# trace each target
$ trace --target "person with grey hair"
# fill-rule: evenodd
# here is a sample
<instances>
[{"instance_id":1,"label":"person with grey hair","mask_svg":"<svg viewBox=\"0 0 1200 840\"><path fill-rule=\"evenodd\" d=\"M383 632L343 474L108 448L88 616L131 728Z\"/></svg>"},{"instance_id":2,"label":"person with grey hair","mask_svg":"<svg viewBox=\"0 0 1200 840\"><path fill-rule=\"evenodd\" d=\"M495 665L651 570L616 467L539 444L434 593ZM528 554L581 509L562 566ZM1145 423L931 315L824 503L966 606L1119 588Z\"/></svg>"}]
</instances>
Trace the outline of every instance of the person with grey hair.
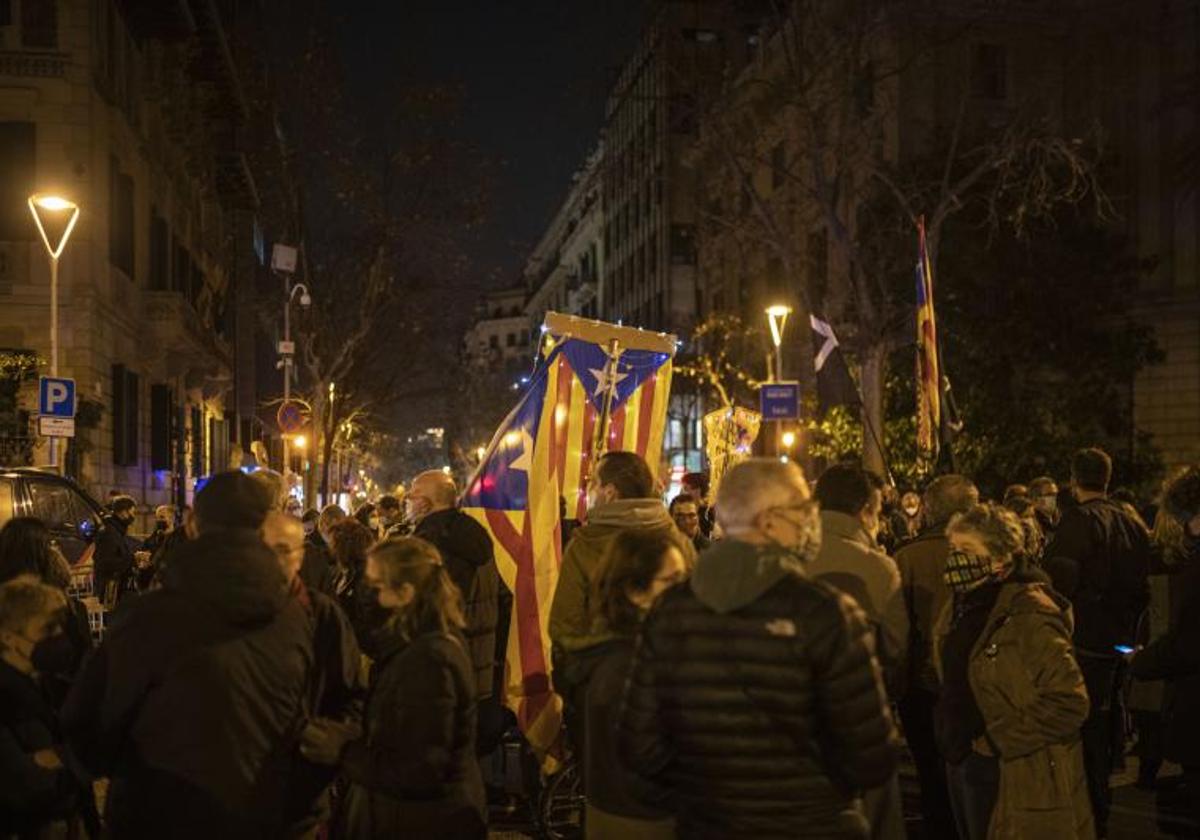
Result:
<instances>
[{"instance_id":1,"label":"person with grey hair","mask_svg":"<svg viewBox=\"0 0 1200 840\"><path fill-rule=\"evenodd\" d=\"M950 599L950 591L942 577L949 550L946 528L952 517L973 507L979 500L978 490L971 480L961 475L951 474L935 478L925 490L922 501L925 527L914 540L896 551L895 560L900 573L903 596L911 619L908 658L908 686L897 705L920 781L920 800L923 823L930 828L931 836L953 837L955 831L946 781L945 766L938 751L934 736L933 714L938 692L938 679L931 655L934 623Z\"/></svg>"},{"instance_id":2,"label":"person with grey hair","mask_svg":"<svg viewBox=\"0 0 1200 840\"><path fill-rule=\"evenodd\" d=\"M806 573L821 544L820 518L800 468L770 459L753 459L735 466L721 481L715 508L726 537L699 557L690 580L663 593L642 624L616 734L620 756L632 778L631 794L674 811L679 836L790 836L867 838L871 832L858 795L889 780L896 769L898 743L872 642L869 623L852 599Z\"/></svg>"},{"instance_id":3,"label":"person with grey hair","mask_svg":"<svg viewBox=\"0 0 1200 840\"><path fill-rule=\"evenodd\" d=\"M1070 605L1024 557L1025 535L1016 514L1000 505L984 503L954 516L945 531L950 546L943 577L953 596L935 626L935 664L942 682L934 717L937 745L946 763L952 807L960 839L1050 837L1089 840L1095 836L1080 730L1088 714L1089 700L1082 673L1073 652Z\"/></svg>"}]
</instances>

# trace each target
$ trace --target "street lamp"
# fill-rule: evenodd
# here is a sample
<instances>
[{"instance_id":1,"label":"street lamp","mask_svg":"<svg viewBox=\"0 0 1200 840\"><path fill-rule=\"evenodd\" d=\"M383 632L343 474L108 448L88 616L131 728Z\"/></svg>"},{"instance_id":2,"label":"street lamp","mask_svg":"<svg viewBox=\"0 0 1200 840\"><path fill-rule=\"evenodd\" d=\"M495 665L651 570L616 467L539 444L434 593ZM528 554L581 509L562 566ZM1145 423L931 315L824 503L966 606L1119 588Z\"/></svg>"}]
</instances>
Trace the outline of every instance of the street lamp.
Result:
<instances>
[{"instance_id":1,"label":"street lamp","mask_svg":"<svg viewBox=\"0 0 1200 840\"><path fill-rule=\"evenodd\" d=\"M792 431L784 432L781 439L784 447L789 450L795 445L796 439L796 434Z\"/></svg>"},{"instance_id":2,"label":"street lamp","mask_svg":"<svg viewBox=\"0 0 1200 840\"><path fill-rule=\"evenodd\" d=\"M307 438L303 435L297 435L293 437L293 442L297 449L304 450L307 446ZM286 435L283 440L287 440Z\"/></svg>"},{"instance_id":3,"label":"street lamp","mask_svg":"<svg viewBox=\"0 0 1200 840\"><path fill-rule=\"evenodd\" d=\"M775 349L775 381L782 381L782 340L787 320L792 311L792 307L781 304L777 304L769 307L765 310L767 316Z\"/></svg>"},{"instance_id":4,"label":"street lamp","mask_svg":"<svg viewBox=\"0 0 1200 840\"><path fill-rule=\"evenodd\" d=\"M50 259L50 308L51 376L58 377L58 263L79 216L80 210L77 204L61 196L36 194L28 197L27 203ZM69 214L57 244L52 244L42 215L60 219ZM50 465L57 468L57 438L51 437L49 451Z\"/></svg>"},{"instance_id":5,"label":"street lamp","mask_svg":"<svg viewBox=\"0 0 1200 840\"><path fill-rule=\"evenodd\" d=\"M288 275L281 274L283 280L285 297L284 312L284 335L279 347L284 375L284 405L289 404L293 364L294 344L291 340L290 329L290 308L297 292L301 292L299 302L301 307L306 308L310 306L312 301L306 286L301 283L291 285ZM290 460L288 448L288 438L285 432L283 436L283 474L286 479L290 472Z\"/></svg>"}]
</instances>

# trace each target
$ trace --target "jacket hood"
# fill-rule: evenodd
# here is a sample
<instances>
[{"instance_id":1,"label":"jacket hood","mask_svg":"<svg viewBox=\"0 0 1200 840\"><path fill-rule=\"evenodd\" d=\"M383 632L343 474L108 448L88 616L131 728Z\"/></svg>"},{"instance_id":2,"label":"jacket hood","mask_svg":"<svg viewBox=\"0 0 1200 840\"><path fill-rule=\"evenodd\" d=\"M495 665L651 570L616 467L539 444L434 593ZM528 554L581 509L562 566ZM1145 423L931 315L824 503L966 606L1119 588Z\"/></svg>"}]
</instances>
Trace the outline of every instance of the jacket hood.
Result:
<instances>
[{"instance_id":1,"label":"jacket hood","mask_svg":"<svg viewBox=\"0 0 1200 840\"><path fill-rule=\"evenodd\" d=\"M700 555L690 580L690 586L697 599L718 613L728 613L742 608L754 602L778 582L792 575L805 576L803 568L793 556L774 546L759 546L727 537Z\"/></svg>"},{"instance_id":2,"label":"jacket hood","mask_svg":"<svg viewBox=\"0 0 1200 840\"><path fill-rule=\"evenodd\" d=\"M181 543L164 572L164 589L204 603L230 623L237 625L266 623L283 609L289 598L288 584L274 554L263 542L257 530L247 529L207 531L196 539Z\"/></svg>"},{"instance_id":3,"label":"jacket hood","mask_svg":"<svg viewBox=\"0 0 1200 840\"><path fill-rule=\"evenodd\" d=\"M493 546L487 531L475 520L455 508L430 513L421 520L414 532L415 536L435 543L441 552L470 563L478 567L486 565L493 558Z\"/></svg>"},{"instance_id":4,"label":"jacket hood","mask_svg":"<svg viewBox=\"0 0 1200 840\"><path fill-rule=\"evenodd\" d=\"M575 531L573 538L586 538L610 533L612 529L644 529L674 527L674 523L662 501L656 498L620 500L601 505L588 512L587 523Z\"/></svg>"},{"instance_id":5,"label":"jacket hood","mask_svg":"<svg viewBox=\"0 0 1200 840\"><path fill-rule=\"evenodd\" d=\"M849 540L868 548L877 549L876 545L857 518L841 512L822 510L820 514L823 537L833 536Z\"/></svg>"}]
</instances>

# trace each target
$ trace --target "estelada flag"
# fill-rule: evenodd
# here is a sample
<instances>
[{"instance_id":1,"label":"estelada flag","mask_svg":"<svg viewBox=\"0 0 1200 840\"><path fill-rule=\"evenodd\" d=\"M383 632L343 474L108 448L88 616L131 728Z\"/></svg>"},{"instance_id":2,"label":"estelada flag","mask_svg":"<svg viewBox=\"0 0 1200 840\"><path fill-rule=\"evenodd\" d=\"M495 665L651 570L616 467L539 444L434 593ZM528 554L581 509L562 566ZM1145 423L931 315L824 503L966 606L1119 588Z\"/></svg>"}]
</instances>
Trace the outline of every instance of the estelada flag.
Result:
<instances>
[{"instance_id":1,"label":"estelada flag","mask_svg":"<svg viewBox=\"0 0 1200 840\"><path fill-rule=\"evenodd\" d=\"M924 217L918 219L918 259L916 267L916 318L917 340L916 369L916 409L918 450L936 457L939 442L941 419L941 379L934 304L932 271L926 245Z\"/></svg>"},{"instance_id":2,"label":"estelada flag","mask_svg":"<svg viewBox=\"0 0 1200 840\"><path fill-rule=\"evenodd\" d=\"M524 395L497 431L463 496L461 508L487 528L493 540L498 570L514 598L505 669L505 700L533 748L542 754L556 742L561 724L561 700L552 692L548 621L562 557L561 518L582 518L586 511L586 491L591 464L605 451L625 450L640 453L655 472L658 468L667 412L676 337L548 312L543 330L543 348Z\"/></svg>"}]
</instances>

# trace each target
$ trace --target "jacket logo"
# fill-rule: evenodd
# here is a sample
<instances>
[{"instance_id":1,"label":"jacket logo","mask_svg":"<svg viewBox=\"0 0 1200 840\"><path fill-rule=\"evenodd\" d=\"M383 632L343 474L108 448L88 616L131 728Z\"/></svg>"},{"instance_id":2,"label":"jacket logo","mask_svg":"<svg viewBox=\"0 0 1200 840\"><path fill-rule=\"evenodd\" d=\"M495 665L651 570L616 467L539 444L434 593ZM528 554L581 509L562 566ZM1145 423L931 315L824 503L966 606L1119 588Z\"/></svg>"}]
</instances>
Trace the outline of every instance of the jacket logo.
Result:
<instances>
[{"instance_id":1,"label":"jacket logo","mask_svg":"<svg viewBox=\"0 0 1200 840\"><path fill-rule=\"evenodd\" d=\"M789 619L781 618L770 621L765 624L765 628L772 636L791 638L797 636L797 631L795 623Z\"/></svg>"}]
</instances>

